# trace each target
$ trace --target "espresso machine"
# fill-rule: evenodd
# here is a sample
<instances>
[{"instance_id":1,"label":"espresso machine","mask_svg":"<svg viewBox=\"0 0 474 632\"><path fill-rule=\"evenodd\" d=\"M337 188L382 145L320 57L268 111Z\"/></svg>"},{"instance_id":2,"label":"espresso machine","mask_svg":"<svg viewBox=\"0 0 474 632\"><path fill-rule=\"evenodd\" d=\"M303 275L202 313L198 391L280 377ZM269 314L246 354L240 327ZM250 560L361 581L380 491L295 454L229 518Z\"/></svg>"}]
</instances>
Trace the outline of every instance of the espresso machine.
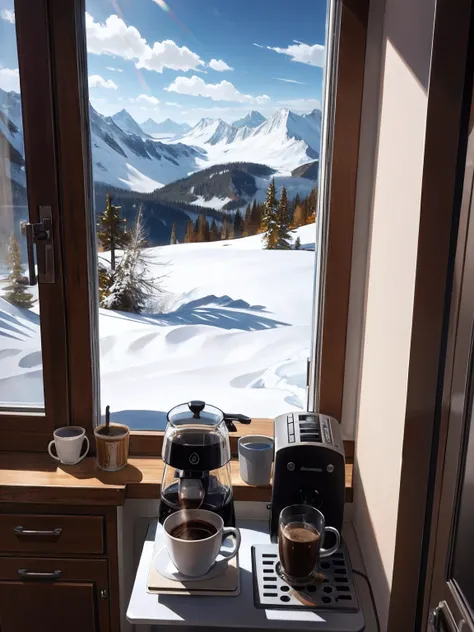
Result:
<instances>
[{"instance_id":1,"label":"espresso machine","mask_svg":"<svg viewBox=\"0 0 474 632\"><path fill-rule=\"evenodd\" d=\"M281 510L288 505L297 504L306 504L317 508L324 514L327 525L335 527L341 533L345 498L345 459L343 442L339 423L333 418L326 415L306 412L295 412L275 417L274 424L275 451L270 524L271 542L276 542L278 533L278 521Z\"/></svg>"},{"instance_id":2,"label":"espresso machine","mask_svg":"<svg viewBox=\"0 0 474 632\"><path fill-rule=\"evenodd\" d=\"M226 526L235 526L235 518L230 467L231 453L228 427L223 411L202 401L195 400L175 407L170 410L167 417L168 421L163 441L162 458L165 464L161 486L161 501L159 511L159 520L162 524L167 516L180 509L200 508L218 513L222 518Z\"/></svg>"}]
</instances>

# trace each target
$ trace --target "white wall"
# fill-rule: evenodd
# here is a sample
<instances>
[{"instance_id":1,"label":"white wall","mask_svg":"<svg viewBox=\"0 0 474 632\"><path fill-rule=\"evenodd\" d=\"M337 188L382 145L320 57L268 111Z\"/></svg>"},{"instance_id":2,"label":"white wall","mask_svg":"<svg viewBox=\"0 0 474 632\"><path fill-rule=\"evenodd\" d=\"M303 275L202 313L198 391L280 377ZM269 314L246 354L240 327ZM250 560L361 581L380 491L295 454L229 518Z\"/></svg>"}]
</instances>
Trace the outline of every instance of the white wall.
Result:
<instances>
[{"instance_id":1,"label":"white wall","mask_svg":"<svg viewBox=\"0 0 474 632\"><path fill-rule=\"evenodd\" d=\"M349 344L347 361L358 368L358 379L348 383L344 409L345 415L355 414L357 422L354 505L354 523L374 590L381 618L382 629L386 629L393 569L408 375L422 181L429 73L434 9L435 0L372 0L370 15L358 184L350 317L348 334Z\"/></svg>"}]
</instances>

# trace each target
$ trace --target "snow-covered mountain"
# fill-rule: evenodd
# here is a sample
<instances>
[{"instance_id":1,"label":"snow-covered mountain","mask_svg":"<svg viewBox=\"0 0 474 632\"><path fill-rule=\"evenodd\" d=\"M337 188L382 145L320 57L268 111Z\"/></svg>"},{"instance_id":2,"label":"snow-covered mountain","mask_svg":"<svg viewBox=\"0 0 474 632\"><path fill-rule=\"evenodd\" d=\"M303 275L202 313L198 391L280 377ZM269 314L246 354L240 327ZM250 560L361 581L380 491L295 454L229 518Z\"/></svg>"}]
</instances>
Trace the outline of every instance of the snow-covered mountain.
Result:
<instances>
[{"instance_id":1,"label":"snow-covered mountain","mask_svg":"<svg viewBox=\"0 0 474 632\"><path fill-rule=\"evenodd\" d=\"M140 192L149 192L199 169L196 159L204 157L203 151L178 143L170 145L146 137L144 138L124 132L111 117L105 117L90 106L91 135L94 181Z\"/></svg>"},{"instance_id":2,"label":"snow-covered mountain","mask_svg":"<svg viewBox=\"0 0 474 632\"><path fill-rule=\"evenodd\" d=\"M118 112L111 117L112 119L121 130L127 133L142 137L148 135L139 125L127 110L123 109L119 112Z\"/></svg>"},{"instance_id":3,"label":"snow-covered mountain","mask_svg":"<svg viewBox=\"0 0 474 632\"><path fill-rule=\"evenodd\" d=\"M319 157L321 126L321 111L315 110L308 114L299 115L285 108L279 110L271 117L255 128L245 127L237 128L219 119L201 119L195 127L179 138L180 143L200 147L206 151L206 158L200 163L202 167L229 162L249 161L267 165L289 175L297 167Z\"/></svg>"},{"instance_id":4,"label":"snow-covered mountain","mask_svg":"<svg viewBox=\"0 0 474 632\"><path fill-rule=\"evenodd\" d=\"M5 175L19 185L25 189L26 183L24 163L24 150L23 127L21 111L21 99L19 94L15 92L6 92L0 89L0 148L4 142L6 147L0 151L0 155L6 158L5 163Z\"/></svg>"},{"instance_id":5,"label":"snow-covered mountain","mask_svg":"<svg viewBox=\"0 0 474 632\"><path fill-rule=\"evenodd\" d=\"M241 119L233 122L231 126L238 128L244 127L255 128L262 124L266 119L260 112L256 111L252 111Z\"/></svg>"},{"instance_id":6,"label":"snow-covered mountain","mask_svg":"<svg viewBox=\"0 0 474 632\"><path fill-rule=\"evenodd\" d=\"M158 134L164 134L175 135L184 134L191 130L191 126L186 123L178 123L168 118L158 123L150 118L140 125L141 129L147 134L151 135Z\"/></svg>"}]
</instances>

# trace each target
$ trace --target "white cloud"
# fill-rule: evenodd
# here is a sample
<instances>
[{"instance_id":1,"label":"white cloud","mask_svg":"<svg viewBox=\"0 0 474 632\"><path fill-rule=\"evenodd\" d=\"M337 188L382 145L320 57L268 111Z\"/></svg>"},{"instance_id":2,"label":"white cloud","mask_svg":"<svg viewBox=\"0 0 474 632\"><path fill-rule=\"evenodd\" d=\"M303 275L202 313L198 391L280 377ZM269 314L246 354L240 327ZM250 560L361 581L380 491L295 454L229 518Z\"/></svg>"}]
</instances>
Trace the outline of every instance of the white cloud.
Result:
<instances>
[{"instance_id":1,"label":"white cloud","mask_svg":"<svg viewBox=\"0 0 474 632\"><path fill-rule=\"evenodd\" d=\"M101 88L117 90L118 86L114 81L105 79L99 75L91 75L88 79L89 88Z\"/></svg>"},{"instance_id":2,"label":"white cloud","mask_svg":"<svg viewBox=\"0 0 474 632\"><path fill-rule=\"evenodd\" d=\"M275 52L289 56L293 61L315 66L324 67L324 46L317 44L313 45L309 45L295 40L294 43L286 48L273 47L267 46L266 49L275 51Z\"/></svg>"},{"instance_id":3,"label":"white cloud","mask_svg":"<svg viewBox=\"0 0 474 632\"><path fill-rule=\"evenodd\" d=\"M0 68L0 88L8 92L11 91L20 92L19 75L19 69Z\"/></svg>"},{"instance_id":4,"label":"white cloud","mask_svg":"<svg viewBox=\"0 0 474 632\"><path fill-rule=\"evenodd\" d=\"M12 10L8 9L4 9L0 11L0 18L12 24L15 24L15 12Z\"/></svg>"},{"instance_id":5,"label":"white cloud","mask_svg":"<svg viewBox=\"0 0 474 632\"><path fill-rule=\"evenodd\" d=\"M259 48L263 48L261 49L265 48L265 47L257 43L253 43L253 45Z\"/></svg>"},{"instance_id":6,"label":"white cloud","mask_svg":"<svg viewBox=\"0 0 474 632\"><path fill-rule=\"evenodd\" d=\"M196 67L205 64L198 55L185 46L180 47L171 40L165 40L162 42L155 42L152 48L148 46L146 52L141 56L136 64L136 68L144 68L148 70L153 70L162 74L164 68L183 71L195 69Z\"/></svg>"},{"instance_id":7,"label":"white cloud","mask_svg":"<svg viewBox=\"0 0 474 632\"><path fill-rule=\"evenodd\" d=\"M146 41L135 27L126 25L124 21L116 15L109 16L104 23L95 22L93 17L88 13L86 13L87 48L89 53L98 54L114 55L129 60L138 59L145 54L148 47Z\"/></svg>"},{"instance_id":8,"label":"white cloud","mask_svg":"<svg viewBox=\"0 0 474 632\"><path fill-rule=\"evenodd\" d=\"M106 66L106 69L110 71L121 72L119 73L123 72L123 69L112 67Z\"/></svg>"},{"instance_id":9,"label":"white cloud","mask_svg":"<svg viewBox=\"0 0 474 632\"><path fill-rule=\"evenodd\" d=\"M275 77L274 79L284 82L289 83L303 85L307 85L303 82L291 79L281 78Z\"/></svg>"},{"instance_id":10,"label":"white cloud","mask_svg":"<svg viewBox=\"0 0 474 632\"><path fill-rule=\"evenodd\" d=\"M164 68L169 68L174 70L183 71L193 70L205 64L198 55L185 46L179 47L173 40L165 40L161 42L155 42L151 47L134 26L127 26L125 22L116 15L109 16L104 23L95 22L90 14L86 13L87 47L89 53L111 55L134 61L137 68L142 68L162 73Z\"/></svg>"},{"instance_id":11,"label":"white cloud","mask_svg":"<svg viewBox=\"0 0 474 632\"><path fill-rule=\"evenodd\" d=\"M262 104L270 101L270 97L263 95L255 97L240 93L231 82L224 80L216 84L208 84L200 77L195 75L189 78L187 77L177 77L165 90L172 92L194 96L200 96L209 98L215 101L225 101Z\"/></svg>"},{"instance_id":12,"label":"white cloud","mask_svg":"<svg viewBox=\"0 0 474 632\"><path fill-rule=\"evenodd\" d=\"M159 100L155 97L144 94L140 94L138 97L129 99L132 102L140 103L144 103L153 105L157 105L159 104Z\"/></svg>"},{"instance_id":13,"label":"white cloud","mask_svg":"<svg viewBox=\"0 0 474 632\"><path fill-rule=\"evenodd\" d=\"M166 103L165 101L165 105L172 107L182 108L183 107L182 105L175 102L171 102L167 101Z\"/></svg>"},{"instance_id":14,"label":"white cloud","mask_svg":"<svg viewBox=\"0 0 474 632\"><path fill-rule=\"evenodd\" d=\"M234 69L227 64L227 63L222 60L210 59L212 60L208 63L209 67L218 72L231 71Z\"/></svg>"}]
</instances>

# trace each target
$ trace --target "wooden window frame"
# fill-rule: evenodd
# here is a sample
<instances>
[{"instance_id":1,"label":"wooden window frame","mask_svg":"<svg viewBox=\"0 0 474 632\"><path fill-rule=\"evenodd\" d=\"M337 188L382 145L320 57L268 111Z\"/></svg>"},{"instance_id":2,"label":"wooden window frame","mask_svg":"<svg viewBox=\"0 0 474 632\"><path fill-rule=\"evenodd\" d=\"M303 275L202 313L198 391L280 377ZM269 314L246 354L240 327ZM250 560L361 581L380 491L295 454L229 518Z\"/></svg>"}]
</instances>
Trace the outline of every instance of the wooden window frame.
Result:
<instances>
[{"instance_id":1,"label":"wooden window frame","mask_svg":"<svg viewBox=\"0 0 474 632\"><path fill-rule=\"evenodd\" d=\"M21 90L29 217L30 222L39 222L39 205L49 205L52 209L56 284L39 284L41 339L44 394L44 411L40 409L29 411L28 406L8 409L0 407L0 450L27 450L36 449L40 446L44 449L55 428L69 423L69 377L67 369L67 334L63 280L61 208L57 177L57 162L52 91L51 54L46 0L35 0L34 4L27 0L15 0L16 31Z\"/></svg>"},{"instance_id":2,"label":"wooden window frame","mask_svg":"<svg viewBox=\"0 0 474 632\"><path fill-rule=\"evenodd\" d=\"M90 144L85 23L85 0L41 0L48 7L50 48L49 53L53 83L56 146L62 222L64 263L64 290L68 339L69 416L64 416L68 423L84 426L93 441L93 429L99 418L99 362L96 261L92 208L93 186ZM369 0L342 0L342 9L331 186L331 195L322 354L320 400L321 410L340 420L342 408L355 201ZM161 453L163 431L131 431L131 453L138 455L157 455ZM44 436L32 437L27 445L20 440L11 442L7 449L43 451L46 445ZM271 420L256 420L233 437L250 432L270 432ZM15 437L22 433L11 430ZM25 3L29 0L15 0Z\"/></svg>"}]
</instances>

